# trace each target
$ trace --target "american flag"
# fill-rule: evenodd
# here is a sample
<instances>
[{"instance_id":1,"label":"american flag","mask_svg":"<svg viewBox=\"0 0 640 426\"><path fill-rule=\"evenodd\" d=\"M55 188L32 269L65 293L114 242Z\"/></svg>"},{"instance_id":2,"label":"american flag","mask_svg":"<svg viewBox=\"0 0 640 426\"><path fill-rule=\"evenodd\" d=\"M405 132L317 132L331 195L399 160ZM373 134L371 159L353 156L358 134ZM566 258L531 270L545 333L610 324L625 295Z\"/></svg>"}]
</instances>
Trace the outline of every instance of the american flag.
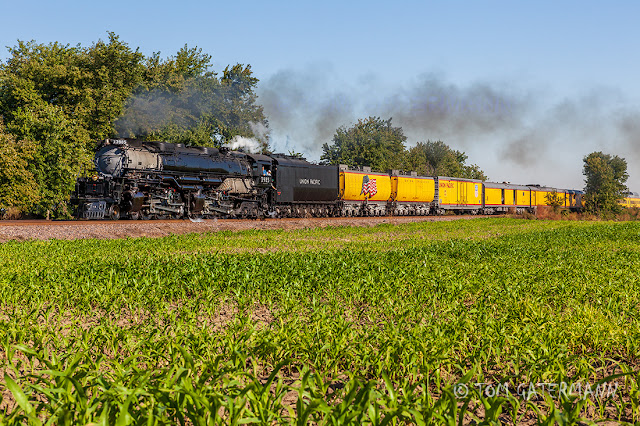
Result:
<instances>
[{"instance_id":1,"label":"american flag","mask_svg":"<svg viewBox=\"0 0 640 426\"><path fill-rule=\"evenodd\" d=\"M369 197L373 197L377 192L377 188L376 179L370 179L368 175L363 176L363 181L361 193L362 194L368 195Z\"/></svg>"}]
</instances>

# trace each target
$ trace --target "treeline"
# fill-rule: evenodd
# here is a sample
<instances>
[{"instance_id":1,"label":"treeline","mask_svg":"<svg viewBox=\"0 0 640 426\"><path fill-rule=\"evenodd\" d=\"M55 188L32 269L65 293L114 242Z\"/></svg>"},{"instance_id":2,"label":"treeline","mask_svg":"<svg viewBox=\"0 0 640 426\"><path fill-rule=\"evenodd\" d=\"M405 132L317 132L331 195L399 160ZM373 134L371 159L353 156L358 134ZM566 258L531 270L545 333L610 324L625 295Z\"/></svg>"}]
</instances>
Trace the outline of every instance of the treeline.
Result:
<instances>
[{"instance_id":1,"label":"treeline","mask_svg":"<svg viewBox=\"0 0 640 426\"><path fill-rule=\"evenodd\" d=\"M258 138L266 148L268 141L265 132L267 122L261 106L256 103L255 89L258 79L253 76L250 66L239 64L225 68L220 74L211 71L211 57L197 48L184 47L173 56L162 58L157 54L146 57L138 49L134 50L110 32L106 41L100 40L89 47L21 42L9 50L9 59L0 65L0 207L10 207L40 215L65 215L67 201L78 175L90 167L97 141L113 137L136 137L149 140L163 140L209 146L240 136Z\"/></svg>"},{"instance_id":2,"label":"treeline","mask_svg":"<svg viewBox=\"0 0 640 426\"><path fill-rule=\"evenodd\" d=\"M407 139L401 127L393 127L391 118L385 120L378 117L369 117L359 121L350 127L340 127L333 138L332 144L324 144L322 159L326 164L345 164L351 166L371 166L374 170L383 171L396 169L410 171L417 171L419 175L428 176L435 175L487 180L487 175L475 164L470 165L466 164L468 158L465 153L453 149L441 141L433 141L419 142L414 146L407 148L406 143Z\"/></svg>"}]
</instances>

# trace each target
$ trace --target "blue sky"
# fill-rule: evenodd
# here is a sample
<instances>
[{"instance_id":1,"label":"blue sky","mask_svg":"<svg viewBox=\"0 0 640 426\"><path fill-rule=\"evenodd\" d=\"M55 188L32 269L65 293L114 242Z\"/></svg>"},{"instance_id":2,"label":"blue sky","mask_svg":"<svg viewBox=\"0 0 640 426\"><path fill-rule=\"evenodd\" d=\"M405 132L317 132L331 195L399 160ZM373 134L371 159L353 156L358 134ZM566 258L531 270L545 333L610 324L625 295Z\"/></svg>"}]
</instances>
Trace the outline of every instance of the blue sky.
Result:
<instances>
[{"instance_id":1,"label":"blue sky","mask_svg":"<svg viewBox=\"0 0 640 426\"><path fill-rule=\"evenodd\" d=\"M640 124L638 118L640 96L639 65L635 49L640 41L639 4L633 2L467 1L412 2L338 1L308 2L209 2L119 1L103 2L57 1L5 2L0 37L3 46L15 46L17 39L90 45L111 30L144 53L160 52L169 57L184 45L197 46L213 56L215 70L236 62L251 64L256 76L261 80L260 93L271 122L273 144L277 149L302 151L313 159L319 158L322 143L329 142L336 127L370 115L393 116L394 124L403 126L411 144L419 140L440 139L468 154L470 161L479 164L493 180L575 187L582 187L582 157L595 149L623 155L629 160L630 187L640 192ZM6 49L0 52L0 59L7 59Z\"/></svg>"}]
</instances>

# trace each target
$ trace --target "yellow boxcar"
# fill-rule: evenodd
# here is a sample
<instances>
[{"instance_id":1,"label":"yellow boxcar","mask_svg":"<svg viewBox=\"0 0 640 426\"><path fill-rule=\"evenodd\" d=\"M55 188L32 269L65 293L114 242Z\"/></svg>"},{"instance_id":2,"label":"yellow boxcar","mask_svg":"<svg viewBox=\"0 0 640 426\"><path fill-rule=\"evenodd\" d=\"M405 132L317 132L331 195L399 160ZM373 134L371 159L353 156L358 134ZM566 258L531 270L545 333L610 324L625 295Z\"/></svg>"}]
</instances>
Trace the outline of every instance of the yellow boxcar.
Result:
<instances>
[{"instance_id":1,"label":"yellow boxcar","mask_svg":"<svg viewBox=\"0 0 640 426\"><path fill-rule=\"evenodd\" d=\"M340 170L340 195L342 200L349 201L389 201L391 196L391 182L389 174L362 171Z\"/></svg>"},{"instance_id":2,"label":"yellow boxcar","mask_svg":"<svg viewBox=\"0 0 640 426\"><path fill-rule=\"evenodd\" d=\"M482 181L478 180L446 177L438 177L438 204L441 209L462 209L466 210L479 209L482 207Z\"/></svg>"},{"instance_id":3,"label":"yellow boxcar","mask_svg":"<svg viewBox=\"0 0 640 426\"><path fill-rule=\"evenodd\" d=\"M430 177L406 176L391 176L391 197L393 201L400 202L430 203L434 200L435 190L434 178Z\"/></svg>"},{"instance_id":4,"label":"yellow boxcar","mask_svg":"<svg viewBox=\"0 0 640 426\"><path fill-rule=\"evenodd\" d=\"M516 204L519 206L526 207L530 207L531 205L531 192L529 188L527 187L522 186L521 189L516 190Z\"/></svg>"},{"instance_id":5,"label":"yellow boxcar","mask_svg":"<svg viewBox=\"0 0 640 426\"><path fill-rule=\"evenodd\" d=\"M484 207L491 210L488 211L507 211L509 207L522 208L526 208L530 207L530 189L526 186L504 183L484 182Z\"/></svg>"},{"instance_id":6,"label":"yellow boxcar","mask_svg":"<svg viewBox=\"0 0 640 426\"><path fill-rule=\"evenodd\" d=\"M571 206L571 191L564 189L558 189L557 191L561 198L564 202L561 206L565 208L570 208Z\"/></svg>"},{"instance_id":7,"label":"yellow boxcar","mask_svg":"<svg viewBox=\"0 0 640 426\"><path fill-rule=\"evenodd\" d=\"M492 188L485 186L485 206L488 207L500 206L504 205L504 190L497 188Z\"/></svg>"}]
</instances>

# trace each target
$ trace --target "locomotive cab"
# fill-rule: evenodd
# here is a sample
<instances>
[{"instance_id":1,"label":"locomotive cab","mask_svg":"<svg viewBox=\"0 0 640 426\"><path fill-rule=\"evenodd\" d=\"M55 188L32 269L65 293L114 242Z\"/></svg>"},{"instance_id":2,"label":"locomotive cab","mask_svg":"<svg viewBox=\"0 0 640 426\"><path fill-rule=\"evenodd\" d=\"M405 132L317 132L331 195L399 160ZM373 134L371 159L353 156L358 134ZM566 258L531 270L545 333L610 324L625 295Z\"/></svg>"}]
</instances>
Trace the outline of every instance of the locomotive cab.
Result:
<instances>
[{"instance_id":1,"label":"locomotive cab","mask_svg":"<svg viewBox=\"0 0 640 426\"><path fill-rule=\"evenodd\" d=\"M247 158L252 162L252 176L257 187L266 188L270 188L273 183L273 178L272 174L273 170L273 162L271 157L259 154L247 154Z\"/></svg>"}]
</instances>

